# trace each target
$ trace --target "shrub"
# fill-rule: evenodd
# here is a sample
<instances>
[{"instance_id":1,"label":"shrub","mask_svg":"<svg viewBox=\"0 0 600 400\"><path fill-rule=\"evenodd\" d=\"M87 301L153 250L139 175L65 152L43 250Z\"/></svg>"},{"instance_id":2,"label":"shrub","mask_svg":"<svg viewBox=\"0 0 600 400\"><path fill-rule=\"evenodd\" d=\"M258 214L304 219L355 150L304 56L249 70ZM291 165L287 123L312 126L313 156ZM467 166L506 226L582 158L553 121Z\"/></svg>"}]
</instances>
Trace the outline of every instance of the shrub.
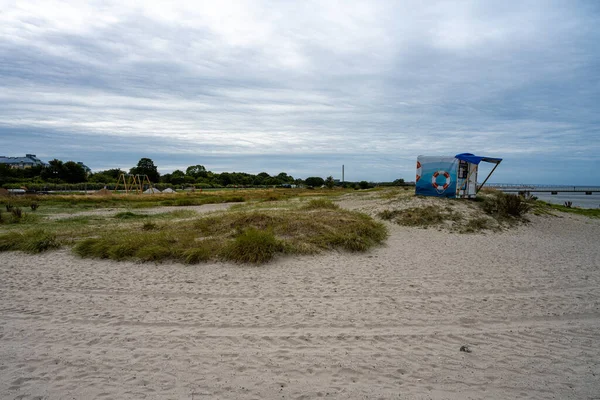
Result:
<instances>
[{"instance_id":1,"label":"shrub","mask_svg":"<svg viewBox=\"0 0 600 400\"><path fill-rule=\"evenodd\" d=\"M517 196L513 194L504 194L498 198L501 199L500 204L500 208L504 214L516 217L520 217L527 213L531 208L531 204L526 201L523 197Z\"/></svg>"},{"instance_id":2,"label":"shrub","mask_svg":"<svg viewBox=\"0 0 600 400\"><path fill-rule=\"evenodd\" d=\"M532 203L528 201L522 196L498 192L493 195L486 197L481 204L483 209L486 213L500 217L523 217L532 207Z\"/></svg>"},{"instance_id":3,"label":"shrub","mask_svg":"<svg viewBox=\"0 0 600 400\"><path fill-rule=\"evenodd\" d=\"M360 181L359 184L360 189L368 189L370 186L370 184L366 181Z\"/></svg>"},{"instance_id":4,"label":"shrub","mask_svg":"<svg viewBox=\"0 0 600 400\"><path fill-rule=\"evenodd\" d=\"M572 207L572 201L565 201L564 204L565 207L570 208Z\"/></svg>"}]
</instances>

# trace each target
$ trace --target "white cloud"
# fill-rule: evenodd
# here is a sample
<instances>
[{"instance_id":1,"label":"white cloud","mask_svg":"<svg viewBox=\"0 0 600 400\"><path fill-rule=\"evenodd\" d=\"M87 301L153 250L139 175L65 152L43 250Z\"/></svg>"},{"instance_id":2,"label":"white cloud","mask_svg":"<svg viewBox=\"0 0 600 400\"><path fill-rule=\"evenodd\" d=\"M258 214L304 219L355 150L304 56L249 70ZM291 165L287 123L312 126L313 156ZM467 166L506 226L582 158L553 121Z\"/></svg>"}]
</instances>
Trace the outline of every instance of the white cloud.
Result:
<instances>
[{"instance_id":1,"label":"white cloud","mask_svg":"<svg viewBox=\"0 0 600 400\"><path fill-rule=\"evenodd\" d=\"M317 1L295 2L241 1L199 2L120 1L116 2L38 2L0 2L0 59L0 103L0 135L15 130L61 132L72 141L84 142L99 135L108 139L94 142L110 155L114 138L165 142L164 151L183 154L292 155L359 154L373 157L364 164L386 168L394 157L409 160L422 153L447 154L462 151L482 151L500 155L549 157L566 152L588 159L599 151L596 106L600 98L596 67L600 58L595 44L600 37L595 21L599 13L584 2L416 2Z\"/></svg>"}]
</instances>

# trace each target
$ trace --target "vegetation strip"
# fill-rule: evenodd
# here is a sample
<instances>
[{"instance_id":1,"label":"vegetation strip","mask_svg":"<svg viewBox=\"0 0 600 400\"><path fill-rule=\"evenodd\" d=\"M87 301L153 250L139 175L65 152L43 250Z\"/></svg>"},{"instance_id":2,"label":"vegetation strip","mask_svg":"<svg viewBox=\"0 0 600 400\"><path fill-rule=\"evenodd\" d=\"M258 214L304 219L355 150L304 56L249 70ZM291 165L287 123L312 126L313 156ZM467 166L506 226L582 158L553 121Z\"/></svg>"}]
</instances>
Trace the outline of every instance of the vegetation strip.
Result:
<instances>
[{"instance_id":1,"label":"vegetation strip","mask_svg":"<svg viewBox=\"0 0 600 400\"><path fill-rule=\"evenodd\" d=\"M212 260L222 260L259 264L269 261L279 254L314 254L326 250L364 251L383 242L388 235L384 225L361 213L343 210L326 198L317 198L307 201L296 201L291 208L279 207L272 209L251 209L214 213L200 218L195 212L181 209L152 215L129 211L116 212L112 214L52 219L29 213L20 220L2 224L6 233L0 234L0 251L20 250L32 253L57 248L62 245L73 245L73 251L81 256L125 260L157 261L172 260L190 264ZM261 200L275 201L289 196L274 197L272 191L262 191L262 198L255 198L253 204L260 204ZM35 223L25 221L30 214L34 217ZM70 204L70 199L65 197L63 206ZM35 224L40 229L27 229ZM217 194L211 198L222 200ZM288 207L290 202L283 202ZM200 196L189 196L193 199ZM124 202L128 199L118 199Z\"/></svg>"}]
</instances>

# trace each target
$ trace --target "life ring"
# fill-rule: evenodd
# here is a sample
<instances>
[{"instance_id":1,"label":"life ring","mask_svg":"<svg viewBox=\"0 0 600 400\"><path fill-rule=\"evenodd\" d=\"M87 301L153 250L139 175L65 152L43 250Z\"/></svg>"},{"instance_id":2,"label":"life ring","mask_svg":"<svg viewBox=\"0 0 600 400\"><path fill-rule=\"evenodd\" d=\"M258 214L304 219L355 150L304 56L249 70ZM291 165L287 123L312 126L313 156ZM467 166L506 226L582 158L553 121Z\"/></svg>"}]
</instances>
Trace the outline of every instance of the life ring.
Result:
<instances>
[{"instance_id":1,"label":"life ring","mask_svg":"<svg viewBox=\"0 0 600 400\"><path fill-rule=\"evenodd\" d=\"M416 182L418 182L420 180L422 172L421 164L418 160L417 162L416 177Z\"/></svg>"},{"instance_id":2,"label":"life ring","mask_svg":"<svg viewBox=\"0 0 600 400\"><path fill-rule=\"evenodd\" d=\"M444 192L450 185L451 181L450 175L448 172L441 170L437 170L432 176L432 186L440 193ZM437 183L437 177L441 175L445 176L445 184L441 185Z\"/></svg>"}]
</instances>

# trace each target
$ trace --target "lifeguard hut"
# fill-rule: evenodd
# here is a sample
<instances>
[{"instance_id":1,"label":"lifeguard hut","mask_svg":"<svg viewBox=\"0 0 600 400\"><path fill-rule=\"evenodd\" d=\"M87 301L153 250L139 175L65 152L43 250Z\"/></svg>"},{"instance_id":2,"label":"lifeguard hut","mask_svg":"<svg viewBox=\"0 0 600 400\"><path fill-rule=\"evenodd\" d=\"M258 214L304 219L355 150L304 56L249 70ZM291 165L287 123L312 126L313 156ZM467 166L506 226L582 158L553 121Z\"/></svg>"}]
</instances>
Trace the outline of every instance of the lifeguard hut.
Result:
<instances>
[{"instance_id":1,"label":"lifeguard hut","mask_svg":"<svg viewBox=\"0 0 600 400\"><path fill-rule=\"evenodd\" d=\"M416 182L416 195L443 197L452 198L474 198L479 190L483 187L489 178L501 162L501 158L490 157L486 156L479 156L469 153L461 153L453 157L449 156L426 156L420 155L417 159ZM496 164L481 185L477 186L478 166L482 161Z\"/></svg>"}]
</instances>

